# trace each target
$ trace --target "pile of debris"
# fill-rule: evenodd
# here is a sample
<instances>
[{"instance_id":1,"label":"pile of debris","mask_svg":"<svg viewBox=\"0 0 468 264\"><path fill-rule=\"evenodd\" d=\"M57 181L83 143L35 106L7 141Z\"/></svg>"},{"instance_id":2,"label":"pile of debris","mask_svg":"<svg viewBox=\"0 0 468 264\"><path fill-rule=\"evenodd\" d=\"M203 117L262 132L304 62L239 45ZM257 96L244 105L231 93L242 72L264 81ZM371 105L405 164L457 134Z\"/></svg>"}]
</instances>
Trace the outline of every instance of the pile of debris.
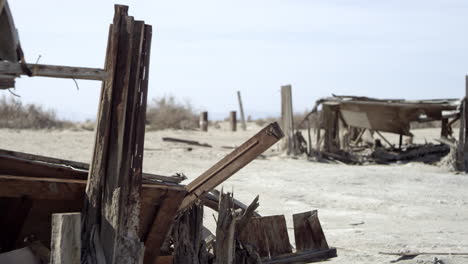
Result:
<instances>
[{"instance_id":1,"label":"pile of debris","mask_svg":"<svg viewBox=\"0 0 468 264\"><path fill-rule=\"evenodd\" d=\"M317 101L315 106L299 125L307 124L308 142L304 139L300 131L296 131L295 139L298 152L305 153L313 160L328 160L350 164L366 164L373 163L386 164L396 162L420 161L427 163L434 163L439 161L451 151L451 147L456 141L453 135L452 125L460 119L460 99L447 99L412 101L408 101L400 99L378 99L365 97L347 96L339 96L333 95L333 97L324 98ZM439 121L441 125L441 137L438 144L429 143L423 144L414 144L410 125L415 122L421 123ZM392 133L399 135L399 145L392 144L381 132ZM313 125L310 119L313 114L319 114L318 122ZM311 129L315 129L316 143L312 144ZM407 137L404 143L403 137Z\"/></svg>"},{"instance_id":2,"label":"pile of debris","mask_svg":"<svg viewBox=\"0 0 468 264\"><path fill-rule=\"evenodd\" d=\"M248 207L231 196L214 189L285 136L276 122L267 126L189 184L182 186L183 173L171 177L142 173L148 81L152 27L128 15L128 7L116 4L114 20L109 32L105 69L97 69L29 64L16 57L0 57L0 89L14 86L14 79L20 75L42 76L103 81L92 160L90 164L0 149L0 263L20 263L25 264L48 263L91 264L143 263L147 264L182 263L283 263L309 262L336 257L336 249L329 247L315 211L294 215L296 248L294 252L289 240L284 216L261 216L255 211L259 205L258 198ZM0 0L0 24L1 36L17 36L6 1ZM218 210L216 236L210 235L203 226L203 205ZM18 47L19 41L0 44L0 56L12 45ZM10 22L5 24L3 20L5 13ZM167 138L164 140L181 142L177 139ZM211 146L184 141L193 145Z\"/></svg>"}]
</instances>

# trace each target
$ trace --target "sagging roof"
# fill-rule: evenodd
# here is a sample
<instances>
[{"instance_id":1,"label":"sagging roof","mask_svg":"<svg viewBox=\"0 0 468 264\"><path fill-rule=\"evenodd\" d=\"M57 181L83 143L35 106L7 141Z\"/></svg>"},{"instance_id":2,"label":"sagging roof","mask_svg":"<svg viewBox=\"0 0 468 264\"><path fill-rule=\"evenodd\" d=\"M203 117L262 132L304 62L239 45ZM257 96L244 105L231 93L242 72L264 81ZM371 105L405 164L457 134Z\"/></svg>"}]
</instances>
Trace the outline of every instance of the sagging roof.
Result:
<instances>
[{"instance_id":1,"label":"sagging roof","mask_svg":"<svg viewBox=\"0 0 468 264\"><path fill-rule=\"evenodd\" d=\"M397 99L379 99L366 97L350 96L339 96L333 95L333 97L324 98L317 101L317 105L322 104L332 104L339 105L339 110L343 120L346 125L359 128L363 128L411 136L410 127L410 122L423 122L440 120L451 117L456 117L459 113L460 99L409 100Z\"/></svg>"}]
</instances>

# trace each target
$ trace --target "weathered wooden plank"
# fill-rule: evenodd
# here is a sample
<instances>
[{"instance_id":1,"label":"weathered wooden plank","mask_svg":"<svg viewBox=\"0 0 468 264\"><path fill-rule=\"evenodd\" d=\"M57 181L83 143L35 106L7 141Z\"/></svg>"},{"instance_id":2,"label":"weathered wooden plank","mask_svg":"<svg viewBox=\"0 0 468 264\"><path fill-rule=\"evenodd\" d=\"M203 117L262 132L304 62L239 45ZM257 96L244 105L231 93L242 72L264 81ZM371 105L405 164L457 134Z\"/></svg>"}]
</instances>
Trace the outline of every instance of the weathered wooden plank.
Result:
<instances>
[{"instance_id":1,"label":"weathered wooden plank","mask_svg":"<svg viewBox=\"0 0 468 264\"><path fill-rule=\"evenodd\" d=\"M258 252L261 257L271 257L293 252L291 248L284 215L275 215L277 216L255 217L250 220L239 237L242 242L253 245L258 249Z\"/></svg>"},{"instance_id":2,"label":"weathered wooden plank","mask_svg":"<svg viewBox=\"0 0 468 264\"><path fill-rule=\"evenodd\" d=\"M55 65L33 64L26 64L31 71L33 76L45 77L74 79L93 80L103 81L107 79L109 75L107 71L103 69L91 68L80 67L62 66ZM28 75L23 70L21 64L16 62L0 61L0 74L6 74L18 76L23 75Z\"/></svg>"},{"instance_id":3,"label":"weathered wooden plank","mask_svg":"<svg viewBox=\"0 0 468 264\"><path fill-rule=\"evenodd\" d=\"M327 259L332 258L337 256L335 247L327 250L312 250L293 253L279 256L269 259L263 259L262 262L264 264L283 264L304 263L319 262Z\"/></svg>"},{"instance_id":4,"label":"weathered wooden plank","mask_svg":"<svg viewBox=\"0 0 468 264\"><path fill-rule=\"evenodd\" d=\"M329 249L324 233L319 221L318 216L317 210L313 210L315 211L310 211L293 215L294 230L296 246L297 251L305 251L315 249Z\"/></svg>"},{"instance_id":5,"label":"weathered wooden plank","mask_svg":"<svg viewBox=\"0 0 468 264\"><path fill-rule=\"evenodd\" d=\"M175 138L169 137L163 137L162 139L163 141L179 143L183 143L191 145L194 145L203 147L207 147L211 148L212 146L208 144L204 143L200 143L197 141L182 139Z\"/></svg>"},{"instance_id":6,"label":"weathered wooden plank","mask_svg":"<svg viewBox=\"0 0 468 264\"><path fill-rule=\"evenodd\" d=\"M286 221L284 215L278 215L274 216L270 216L262 217L261 221L264 231L266 237L266 241L268 241L269 255L272 257L277 256L283 254L292 253L292 249L291 247L287 230Z\"/></svg>"},{"instance_id":7,"label":"weathered wooden plank","mask_svg":"<svg viewBox=\"0 0 468 264\"><path fill-rule=\"evenodd\" d=\"M155 262L158 257L160 253L160 249L167 235L171 228L171 225L182 201L185 196L185 191L173 192L175 191L170 191L166 193L164 201L157 207L158 209L155 215L154 220L151 224L147 233L142 237L146 247L144 259L144 264L151 264Z\"/></svg>"},{"instance_id":8,"label":"weathered wooden plank","mask_svg":"<svg viewBox=\"0 0 468 264\"><path fill-rule=\"evenodd\" d=\"M81 213L62 213L60 214L53 214L52 217L51 246L51 255L50 264L56 264L66 263L73 264L81 264Z\"/></svg>"},{"instance_id":9,"label":"weathered wooden plank","mask_svg":"<svg viewBox=\"0 0 468 264\"><path fill-rule=\"evenodd\" d=\"M311 228L312 234L311 234L315 244L316 245L318 249L329 249L328 242L327 244L326 238L319 220L317 210L314 210L309 218L307 219L309 224Z\"/></svg>"},{"instance_id":10,"label":"weathered wooden plank","mask_svg":"<svg viewBox=\"0 0 468 264\"><path fill-rule=\"evenodd\" d=\"M187 207L192 203L203 196L208 192L212 190L235 173L253 160L271 146L277 142L284 136L282 131L276 122L270 124L244 143L213 166L186 186L188 193L180 208L181 210Z\"/></svg>"},{"instance_id":11,"label":"weathered wooden plank","mask_svg":"<svg viewBox=\"0 0 468 264\"><path fill-rule=\"evenodd\" d=\"M206 194L205 195L202 199L204 205L216 211L218 211L219 207L219 199L220 193L218 190L214 189L212 191ZM248 209L248 206L243 203L235 198L233 198L234 202L234 209L239 209L244 210L244 211ZM256 212L253 212L253 216L257 217L262 216Z\"/></svg>"},{"instance_id":12,"label":"weathered wooden plank","mask_svg":"<svg viewBox=\"0 0 468 264\"><path fill-rule=\"evenodd\" d=\"M85 180L48 178L36 177L13 176L9 175L0 175L0 197L21 197L25 195L33 199L67 200L83 199L87 181ZM160 197L161 197L160 192L165 192L169 190L177 191L181 195L186 194L183 186L172 185L146 184L142 184L142 190L141 192L142 202L149 201L154 201L151 203L156 204Z\"/></svg>"}]
</instances>

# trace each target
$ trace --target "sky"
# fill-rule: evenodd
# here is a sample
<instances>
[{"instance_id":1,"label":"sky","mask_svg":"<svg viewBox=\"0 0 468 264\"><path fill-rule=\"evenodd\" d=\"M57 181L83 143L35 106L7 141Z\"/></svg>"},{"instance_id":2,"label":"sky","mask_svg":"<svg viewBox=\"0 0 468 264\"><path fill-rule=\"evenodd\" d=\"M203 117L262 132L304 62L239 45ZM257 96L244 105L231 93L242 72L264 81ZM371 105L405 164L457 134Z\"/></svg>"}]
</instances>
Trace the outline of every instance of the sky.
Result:
<instances>
[{"instance_id":1,"label":"sky","mask_svg":"<svg viewBox=\"0 0 468 264\"><path fill-rule=\"evenodd\" d=\"M458 98L465 95L465 76L468 70L468 0L259 0L255 1L237 0L233 1L211 0L166 0L112 1L10 0L9 2L27 61L45 64L103 68L108 30L116 3L130 5L129 14L153 26L149 84L149 98L173 96L184 102L190 102L197 110L209 112L211 119L221 119L228 116L229 111L238 109L236 92L241 91L246 115L255 118L280 115L280 86L292 84L294 112L301 112L312 108L316 99L333 94L357 95L384 98L427 99L434 98ZM37 103L56 110L60 117L72 120L92 119L96 117L101 83L96 81L78 81L79 90L70 79L34 78L23 77L17 80L16 92L25 103Z\"/></svg>"}]
</instances>

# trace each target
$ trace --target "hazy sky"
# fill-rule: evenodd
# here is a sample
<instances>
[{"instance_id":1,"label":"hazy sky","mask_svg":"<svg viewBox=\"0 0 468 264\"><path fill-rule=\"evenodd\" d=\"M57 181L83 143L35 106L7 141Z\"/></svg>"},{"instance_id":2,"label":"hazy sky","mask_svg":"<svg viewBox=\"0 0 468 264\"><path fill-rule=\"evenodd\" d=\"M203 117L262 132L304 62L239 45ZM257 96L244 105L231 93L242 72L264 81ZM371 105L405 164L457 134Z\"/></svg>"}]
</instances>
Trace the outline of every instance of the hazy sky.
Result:
<instances>
[{"instance_id":1,"label":"hazy sky","mask_svg":"<svg viewBox=\"0 0 468 264\"><path fill-rule=\"evenodd\" d=\"M464 77L468 72L468 1L444 0L313 0L222 1L218 0L116 1L10 0L10 5L28 62L34 62L42 55L39 63L89 67L103 67L108 28L113 16L113 3L130 4L129 14L154 26L150 76L149 98L171 94L182 100L189 100L197 109L210 111L211 116L220 118L237 109L236 90L242 91L246 115L258 116L273 115L280 113L280 85L292 84L294 109L299 112L312 107L315 100L331 93L414 99L460 97L464 95ZM101 82L79 81L79 91L72 80L24 77L17 80L17 92L25 102L35 102L57 110L62 117L74 119L95 118Z\"/></svg>"}]
</instances>

